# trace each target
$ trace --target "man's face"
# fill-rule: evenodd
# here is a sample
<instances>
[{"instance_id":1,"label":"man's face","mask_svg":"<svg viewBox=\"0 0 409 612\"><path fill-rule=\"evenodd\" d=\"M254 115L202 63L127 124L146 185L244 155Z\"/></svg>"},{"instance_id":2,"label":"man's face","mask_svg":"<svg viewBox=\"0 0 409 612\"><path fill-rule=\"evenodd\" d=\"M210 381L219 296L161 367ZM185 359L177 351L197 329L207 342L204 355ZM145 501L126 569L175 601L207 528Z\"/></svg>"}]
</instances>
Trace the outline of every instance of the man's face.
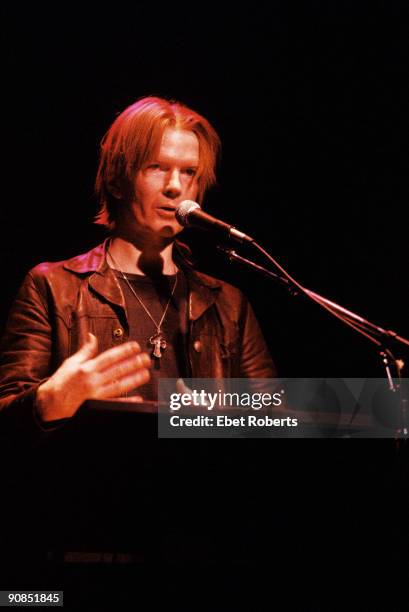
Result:
<instances>
[{"instance_id":1,"label":"man's face","mask_svg":"<svg viewBox=\"0 0 409 612\"><path fill-rule=\"evenodd\" d=\"M183 229L175 219L175 212L182 201L187 199L196 200L198 192L197 174L199 163L199 142L197 136L191 131L172 128L166 128L164 132L157 157L148 161L137 173L132 186L132 196L125 210L123 220L130 230L139 233L164 237L172 237Z\"/></svg>"}]
</instances>

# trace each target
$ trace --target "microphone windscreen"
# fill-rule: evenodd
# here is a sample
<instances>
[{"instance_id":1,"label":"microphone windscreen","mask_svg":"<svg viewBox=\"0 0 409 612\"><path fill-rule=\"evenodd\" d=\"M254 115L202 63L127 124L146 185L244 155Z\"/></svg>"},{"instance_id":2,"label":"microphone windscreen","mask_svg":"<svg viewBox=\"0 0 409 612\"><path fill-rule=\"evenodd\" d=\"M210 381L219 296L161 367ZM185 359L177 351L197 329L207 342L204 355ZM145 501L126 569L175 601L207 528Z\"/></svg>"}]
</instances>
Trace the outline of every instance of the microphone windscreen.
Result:
<instances>
[{"instance_id":1,"label":"microphone windscreen","mask_svg":"<svg viewBox=\"0 0 409 612\"><path fill-rule=\"evenodd\" d=\"M180 205L176 211L175 215L177 221L181 224L179 225L185 226L189 224L188 217L191 212L196 209L200 209L200 205L192 200L184 200Z\"/></svg>"}]
</instances>

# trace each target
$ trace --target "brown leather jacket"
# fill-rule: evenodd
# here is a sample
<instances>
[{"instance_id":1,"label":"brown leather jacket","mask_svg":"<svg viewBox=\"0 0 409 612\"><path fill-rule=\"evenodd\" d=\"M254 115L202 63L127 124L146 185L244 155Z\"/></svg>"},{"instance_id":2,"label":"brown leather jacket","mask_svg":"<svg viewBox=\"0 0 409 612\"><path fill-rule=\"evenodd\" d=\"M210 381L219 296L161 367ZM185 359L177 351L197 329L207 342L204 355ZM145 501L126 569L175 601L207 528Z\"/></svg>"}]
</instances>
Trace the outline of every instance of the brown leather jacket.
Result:
<instances>
[{"instance_id":1,"label":"brown leather jacket","mask_svg":"<svg viewBox=\"0 0 409 612\"><path fill-rule=\"evenodd\" d=\"M87 253L62 262L42 263L30 271L22 284L11 311L1 347L0 367L0 422L11 422L15 427L35 430L40 427L34 413L34 399L37 387L55 371L65 359L78 350L84 342L89 331L97 336L100 352L130 339L124 297L116 278L106 261L104 243ZM189 288L188 309L189 320L188 349L189 362L192 378L270 378L275 376L275 370L251 306L239 290L228 284L184 266Z\"/></svg>"}]
</instances>

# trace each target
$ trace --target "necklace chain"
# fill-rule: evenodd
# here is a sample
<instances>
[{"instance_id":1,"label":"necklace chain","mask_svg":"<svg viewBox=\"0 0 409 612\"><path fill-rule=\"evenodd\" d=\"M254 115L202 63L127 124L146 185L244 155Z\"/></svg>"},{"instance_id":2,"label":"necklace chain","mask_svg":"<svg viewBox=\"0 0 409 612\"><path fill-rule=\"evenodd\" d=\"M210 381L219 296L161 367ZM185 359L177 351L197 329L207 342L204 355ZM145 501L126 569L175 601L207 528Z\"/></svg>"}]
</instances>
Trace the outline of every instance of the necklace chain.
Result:
<instances>
[{"instance_id":1,"label":"necklace chain","mask_svg":"<svg viewBox=\"0 0 409 612\"><path fill-rule=\"evenodd\" d=\"M161 334L161 327L165 317L172 298L174 294L176 287L178 278L176 274L176 276L172 291L163 313L158 325L154 319L148 309L137 294L129 281L127 277L117 263L109 250L108 251L109 257L110 257L115 267L120 273L127 284L129 288L133 294L137 299L141 306L154 324L156 328L156 334Z\"/></svg>"}]
</instances>

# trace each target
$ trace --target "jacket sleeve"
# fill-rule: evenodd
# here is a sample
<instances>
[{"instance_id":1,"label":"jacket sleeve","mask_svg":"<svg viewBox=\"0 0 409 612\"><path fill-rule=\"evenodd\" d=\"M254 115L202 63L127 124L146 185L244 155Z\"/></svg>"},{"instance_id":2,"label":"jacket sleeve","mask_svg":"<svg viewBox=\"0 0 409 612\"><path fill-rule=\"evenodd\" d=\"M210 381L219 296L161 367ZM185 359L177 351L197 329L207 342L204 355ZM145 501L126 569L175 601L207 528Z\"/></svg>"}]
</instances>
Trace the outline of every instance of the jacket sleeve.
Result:
<instances>
[{"instance_id":1,"label":"jacket sleeve","mask_svg":"<svg viewBox=\"0 0 409 612\"><path fill-rule=\"evenodd\" d=\"M5 331L0 347L0 426L2 433L23 433L31 437L41 435L51 429L54 425L46 426L40 421L35 412L35 397L38 386L51 375L50 369L52 333L45 297L41 295L31 271L23 281L10 312Z\"/></svg>"},{"instance_id":2,"label":"jacket sleeve","mask_svg":"<svg viewBox=\"0 0 409 612\"><path fill-rule=\"evenodd\" d=\"M243 297L241 313L241 326L242 331L241 346L241 359L240 363L241 375L244 378L275 378L277 374L275 366L271 357L259 325L253 310L247 299Z\"/></svg>"}]
</instances>

